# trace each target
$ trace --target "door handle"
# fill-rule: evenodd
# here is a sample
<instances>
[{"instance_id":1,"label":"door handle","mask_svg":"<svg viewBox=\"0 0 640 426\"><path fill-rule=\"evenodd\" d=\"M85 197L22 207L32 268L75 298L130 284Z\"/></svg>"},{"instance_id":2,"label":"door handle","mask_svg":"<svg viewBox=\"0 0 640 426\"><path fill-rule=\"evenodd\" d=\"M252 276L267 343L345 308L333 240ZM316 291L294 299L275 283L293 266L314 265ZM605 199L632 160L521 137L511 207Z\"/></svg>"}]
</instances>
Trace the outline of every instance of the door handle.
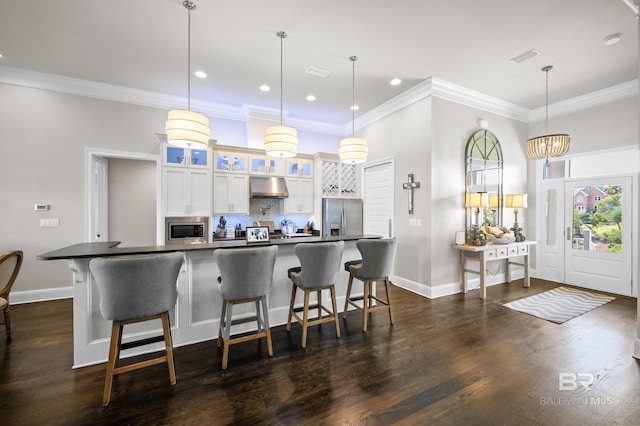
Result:
<instances>
[{"instance_id":1,"label":"door handle","mask_svg":"<svg viewBox=\"0 0 640 426\"><path fill-rule=\"evenodd\" d=\"M570 241L571 239L571 227L567 227L566 233L566 237L567 241Z\"/></svg>"}]
</instances>

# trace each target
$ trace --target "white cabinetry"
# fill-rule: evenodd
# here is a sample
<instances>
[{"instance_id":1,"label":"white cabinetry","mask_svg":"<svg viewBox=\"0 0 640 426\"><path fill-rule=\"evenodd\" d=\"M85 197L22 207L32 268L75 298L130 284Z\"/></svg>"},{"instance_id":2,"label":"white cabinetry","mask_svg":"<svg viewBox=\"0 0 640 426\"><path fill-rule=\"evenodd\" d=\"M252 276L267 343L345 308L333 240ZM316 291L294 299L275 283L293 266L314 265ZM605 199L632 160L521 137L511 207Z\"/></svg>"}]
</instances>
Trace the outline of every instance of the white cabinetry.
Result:
<instances>
[{"instance_id":1,"label":"white cabinetry","mask_svg":"<svg viewBox=\"0 0 640 426\"><path fill-rule=\"evenodd\" d=\"M322 161L322 198L359 198L359 170L358 165L340 163L339 161L323 160Z\"/></svg>"},{"instance_id":2,"label":"white cabinetry","mask_svg":"<svg viewBox=\"0 0 640 426\"><path fill-rule=\"evenodd\" d=\"M249 214L249 208L248 181L248 176L244 175L227 173L214 173L213 182L213 210L215 214L227 214L231 213L238 214Z\"/></svg>"},{"instance_id":3,"label":"white cabinetry","mask_svg":"<svg viewBox=\"0 0 640 426\"><path fill-rule=\"evenodd\" d=\"M209 216L211 207L211 172L207 170L170 167L165 167L162 172L163 204L164 216Z\"/></svg>"},{"instance_id":4,"label":"white cabinetry","mask_svg":"<svg viewBox=\"0 0 640 426\"><path fill-rule=\"evenodd\" d=\"M257 156L253 155L249 157L250 167L250 174L270 175L279 176L283 176L285 172L285 160L280 158L276 158L267 156Z\"/></svg>"},{"instance_id":5,"label":"white cabinetry","mask_svg":"<svg viewBox=\"0 0 640 426\"><path fill-rule=\"evenodd\" d=\"M285 199L284 206L285 214L301 213L308 214L313 214L314 209L313 188L313 180L304 178L286 178L287 186L289 193L289 197Z\"/></svg>"},{"instance_id":6,"label":"white cabinetry","mask_svg":"<svg viewBox=\"0 0 640 426\"><path fill-rule=\"evenodd\" d=\"M216 151L214 154L214 172L219 172L242 173L246 174L248 170L247 155L230 152Z\"/></svg>"},{"instance_id":7,"label":"white cabinetry","mask_svg":"<svg viewBox=\"0 0 640 426\"><path fill-rule=\"evenodd\" d=\"M163 144L163 165L173 167L183 167L205 169L210 169L210 155L211 151L207 149L200 150L176 147L167 144Z\"/></svg>"},{"instance_id":8,"label":"white cabinetry","mask_svg":"<svg viewBox=\"0 0 640 426\"><path fill-rule=\"evenodd\" d=\"M286 161L287 165L286 170L286 176L296 177L295 176L301 177L313 178L313 161L304 159L294 158L296 159L289 159Z\"/></svg>"}]
</instances>

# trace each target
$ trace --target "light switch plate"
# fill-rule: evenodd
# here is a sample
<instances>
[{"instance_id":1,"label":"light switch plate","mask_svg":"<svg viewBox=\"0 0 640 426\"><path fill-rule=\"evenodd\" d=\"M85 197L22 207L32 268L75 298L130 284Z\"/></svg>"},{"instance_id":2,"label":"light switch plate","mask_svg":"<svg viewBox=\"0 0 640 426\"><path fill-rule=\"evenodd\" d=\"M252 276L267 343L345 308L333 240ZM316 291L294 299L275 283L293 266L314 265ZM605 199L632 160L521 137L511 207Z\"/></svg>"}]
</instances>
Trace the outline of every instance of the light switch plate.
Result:
<instances>
[{"instance_id":1,"label":"light switch plate","mask_svg":"<svg viewBox=\"0 0 640 426\"><path fill-rule=\"evenodd\" d=\"M421 227L421 219L410 219L409 222L409 226L414 227Z\"/></svg>"},{"instance_id":2,"label":"light switch plate","mask_svg":"<svg viewBox=\"0 0 640 426\"><path fill-rule=\"evenodd\" d=\"M57 217L53 219L40 219L40 227L54 228L60 226L60 221Z\"/></svg>"}]
</instances>

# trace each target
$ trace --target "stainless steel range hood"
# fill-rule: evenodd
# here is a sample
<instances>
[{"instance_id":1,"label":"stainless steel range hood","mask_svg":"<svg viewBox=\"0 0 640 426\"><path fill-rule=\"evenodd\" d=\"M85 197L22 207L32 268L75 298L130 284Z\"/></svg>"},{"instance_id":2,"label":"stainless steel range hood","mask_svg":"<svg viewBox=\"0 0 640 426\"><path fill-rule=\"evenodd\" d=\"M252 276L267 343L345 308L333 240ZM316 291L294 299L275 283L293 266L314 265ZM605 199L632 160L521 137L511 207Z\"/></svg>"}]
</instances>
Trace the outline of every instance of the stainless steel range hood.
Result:
<instances>
[{"instance_id":1,"label":"stainless steel range hood","mask_svg":"<svg viewBox=\"0 0 640 426\"><path fill-rule=\"evenodd\" d=\"M250 176L250 198L287 198L289 195L285 179L281 177L262 177Z\"/></svg>"}]
</instances>

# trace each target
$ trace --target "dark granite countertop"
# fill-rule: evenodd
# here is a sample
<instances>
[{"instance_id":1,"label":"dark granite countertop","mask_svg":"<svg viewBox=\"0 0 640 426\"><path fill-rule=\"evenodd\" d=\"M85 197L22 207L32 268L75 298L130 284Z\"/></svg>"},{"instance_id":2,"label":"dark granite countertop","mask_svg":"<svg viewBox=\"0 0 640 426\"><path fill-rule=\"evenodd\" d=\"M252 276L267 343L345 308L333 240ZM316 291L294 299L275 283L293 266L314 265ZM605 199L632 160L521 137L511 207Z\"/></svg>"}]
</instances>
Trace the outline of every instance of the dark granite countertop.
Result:
<instances>
[{"instance_id":1,"label":"dark granite countertop","mask_svg":"<svg viewBox=\"0 0 640 426\"><path fill-rule=\"evenodd\" d=\"M149 254L182 251L215 250L221 248L227 248L248 247L246 241L242 239L230 239L225 241L221 239L211 243L189 244L175 244L159 246L119 247L120 241L85 243L76 244L42 254L37 256L37 260L57 260L87 258L130 255ZM270 245L294 245L298 243L305 242L348 241L352 241L365 238L369 239L381 237L376 235L356 235L358 236L335 237L310 236L308 237L297 237L273 239L268 243L255 243L249 245L251 246Z\"/></svg>"}]
</instances>

